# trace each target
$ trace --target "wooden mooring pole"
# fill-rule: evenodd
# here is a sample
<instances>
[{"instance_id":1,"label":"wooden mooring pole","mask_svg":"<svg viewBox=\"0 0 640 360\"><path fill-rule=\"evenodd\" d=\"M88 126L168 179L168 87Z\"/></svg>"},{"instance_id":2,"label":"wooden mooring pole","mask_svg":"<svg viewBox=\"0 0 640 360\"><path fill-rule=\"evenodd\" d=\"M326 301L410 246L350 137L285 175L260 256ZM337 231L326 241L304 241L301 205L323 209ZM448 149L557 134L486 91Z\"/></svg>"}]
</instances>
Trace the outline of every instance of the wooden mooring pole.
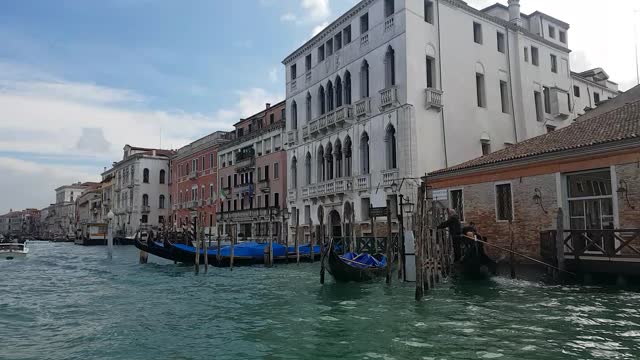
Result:
<instances>
[{"instance_id":1,"label":"wooden mooring pole","mask_svg":"<svg viewBox=\"0 0 640 360\"><path fill-rule=\"evenodd\" d=\"M315 255L314 252L315 234L315 230L313 226L313 222L311 218L310 220L309 230L309 234L310 240L309 238L310 252L310 260L313 264Z\"/></svg>"},{"instance_id":2,"label":"wooden mooring pole","mask_svg":"<svg viewBox=\"0 0 640 360\"><path fill-rule=\"evenodd\" d=\"M230 238L230 271L234 270L233 269L234 257L234 253L235 233L235 227L231 227L229 230Z\"/></svg>"},{"instance_id":3,"label":"wooden mooring pole","mask_svg":"<svg viewBox=\"0 0 640 360\"><path fill-rule=\"evenodd\" d=\"M195 217L193 220L193 238L195 241L195 261L194 265L195 273L197 274L199 273L200 257L200 251L199 247L200 245L200 241L199 232L197 226L197 221Z\"/></svg>"},{"instance_id":4,"label":"wooden mooring pole","mask_svg":"<svg viewBox=\"0 0 640 360\"><path fill-rule=\"evenodd\" d=\"M205 236L204 227L202 227L201 230L201 238L204 256L205 272L206 274L208 271L208 245L206 241L205 240ZM212 235L210 234L211 230L209 228L209 236Z\"/></svg>"},{"instance_id":5,"label":"wooden mooring pole","mask_svg":"<svg viewBox=\"0 0 640 360\"><path fill-rule=\"evenodd\" d=\"M296 222L295 228L295 232L294 236L296 257L296 262L299 266L300 260L299 241L298 237L299 235L299 218L296 210L296 218L295 222Z\"/></svg>"},{"instance_id":6,"label":"wooden mooring pole","mask_svg":"<svg viewBox=\"0 0 640 360\"><path fill-rule=\"evenodd\" d=\"M423 223L424 219L423 215L425 208L424 190L422 186L420 186L417 191L416 218L414 225L414 233L416 234L414 246L416 277L415 301L420 301L424 295L424 290L423 271L424 267L422 255L422 246L424 234L423 233Z\"/></svg>"},{"instance_id":7,"label":"wooden mooring pole","mask_svg":"<svg viewBox=\"0 0 640 360\"><path fill-rule=\"evenodd\" d=\"M387 217L387 228L388 232L387 236L386 251L387 262L386 269L386 283L390 285L391 283L391 266L393 261L392 254L392 231L390 201L388 198L386 201L387 211L386 209Z\"/></svg>"}]
</instances>

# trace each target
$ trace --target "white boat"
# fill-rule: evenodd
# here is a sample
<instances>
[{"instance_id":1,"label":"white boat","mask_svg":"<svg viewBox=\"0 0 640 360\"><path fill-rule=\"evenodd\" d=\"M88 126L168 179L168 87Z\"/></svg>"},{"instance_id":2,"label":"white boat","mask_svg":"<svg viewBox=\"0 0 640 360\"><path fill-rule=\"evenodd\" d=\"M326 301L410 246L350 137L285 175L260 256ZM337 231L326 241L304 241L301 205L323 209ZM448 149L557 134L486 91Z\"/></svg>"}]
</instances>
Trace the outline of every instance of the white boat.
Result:
<instances>
[{"instance_id":1,"label":"white boat","mask_svg":"<svg viewBox=\"0 0 640 360\"><path fill-rule=\"evenodd\" d=\"M29 250L27 246L26 241L24 244L16 243L0 243L0 259L5 259L9 260L17 258L24 258L28 254Z\"/></svg>"}]
</instances>

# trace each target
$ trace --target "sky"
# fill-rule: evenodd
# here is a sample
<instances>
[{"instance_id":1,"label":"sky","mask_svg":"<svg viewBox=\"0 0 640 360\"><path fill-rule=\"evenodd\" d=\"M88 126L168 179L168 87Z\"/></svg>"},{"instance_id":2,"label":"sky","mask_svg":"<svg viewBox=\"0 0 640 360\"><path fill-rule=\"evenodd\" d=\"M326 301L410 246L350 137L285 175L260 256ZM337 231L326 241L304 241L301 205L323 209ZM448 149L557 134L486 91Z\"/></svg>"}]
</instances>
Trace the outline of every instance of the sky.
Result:
<instances>
[{"instance_id":1,"label":"sky","mask_svg":"<svg viewBox=\"0 0 640 360\"><path fill-rule=\"evenodd\" d=\"M216 130L229 130L235 122L260 110L269 102L274 103L284 99L285 89L282 59L355 4L358 0L193 0L189 1L161 0L63 0L55 1L21 0L0 2L0 175L0 213L28 207L42 208L55 201L55 187L78 181L99 181L103 168L122 158L122 149L125 144L148 147L178 148ZM572 70L578 71L601 66L624 90L636 84L634 34L640 34L640 3L633 0L521 0L522 12L528 13L538 10L569 23L571 27L568 34ZM495 0L467 0L468 5L480 8L493 4Z\"/></svg>"}]
</instances>

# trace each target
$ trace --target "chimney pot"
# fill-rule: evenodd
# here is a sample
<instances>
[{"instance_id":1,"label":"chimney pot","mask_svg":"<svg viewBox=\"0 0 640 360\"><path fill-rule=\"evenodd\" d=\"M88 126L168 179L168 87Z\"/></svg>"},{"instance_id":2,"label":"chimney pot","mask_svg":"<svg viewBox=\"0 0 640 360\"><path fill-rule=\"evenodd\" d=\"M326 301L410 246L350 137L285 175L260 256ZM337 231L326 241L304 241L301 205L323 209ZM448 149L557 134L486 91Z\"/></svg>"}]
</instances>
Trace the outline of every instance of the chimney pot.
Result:
<instances>
[{"instance_id":1,"label":"chimney pot","mask_svg":"<svg viewBox=\"0 0 640 360\"><path fill-rule=\"evenodd\" d=\"M520 3L520 0L508 0L509 21L519 26L521 25Z\"/></svg>"},{"instance_id":2,"label":"chimney pot","mask_svg":"<svg viewBox=\"0 0 640 360\"><path fill-rule=\"evenodd\" d=\"M268 109L272 106L271 105L270 103L266 103L266 109Z\"/></svg>"}]
</instances>

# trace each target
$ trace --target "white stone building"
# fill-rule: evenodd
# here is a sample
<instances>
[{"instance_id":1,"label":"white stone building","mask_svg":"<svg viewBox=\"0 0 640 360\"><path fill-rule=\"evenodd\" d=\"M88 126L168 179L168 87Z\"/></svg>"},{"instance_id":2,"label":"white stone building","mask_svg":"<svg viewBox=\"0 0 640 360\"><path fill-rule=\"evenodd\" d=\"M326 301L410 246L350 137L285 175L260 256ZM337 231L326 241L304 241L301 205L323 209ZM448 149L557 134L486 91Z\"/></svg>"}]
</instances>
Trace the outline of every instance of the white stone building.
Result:
<instances>
[{"instance_id":1,"label":"white stone building","mask_svg":"<svg viewBox=\"0 0 640 360\"><path fill-rule=\"evenodd\" d=\"M344 202L349 202L354 208L359 233L369 233L368 206L384 206L388 198L395 208L397 197L392 191L394 182L403 194L413 197L418 178L428 172L456 164L569 124L584 109L572 92L574 85L600 89L606 97L615 96L618 86L592 74L572 74L569 63L568 24L543 13L521 14L518 0L509 0L509 7L497 4L480 11L459 0L362 0L282 61L286 68L287 137L290 191L288 195L290 211L298 211L299 224L318 224L317 209L322 205L326 223L339 224L343 219Z\"/></svg>"},{"instance_id":2,"label":"white stone building","mask_svg":"<svg viewBox=\"0 0 640 360\"><path fill-rule=\"evenodd\" d=\"M115 217L113 224L116 236L131 236L142 226L148 226L155 228L169 219L170 212L169 195L169 158L175 152L167 150L143 148L126 145L124 149L123 159L113 164L112 168L102 173L103 182L113 181L111 185L107 184L103 197L109 198L110 209L103 208L103 212L108 213L109 209L114 211Z\"/></svg>"},{"instance_id":3,"label":"white stone building","mask_svg":"<svg viewBox=\"0 0 640 360\"><path fill-rule=\"evenodd\" d=\"M76 230L76 201L88 187L94 183L82 183L78 182L73 184L61 186L55 189L56 195L56 202L48 207L46 213L43 224L45 236L50 238L57 237L61 237L74 238Z\"/></svg>"}]
</instances>

